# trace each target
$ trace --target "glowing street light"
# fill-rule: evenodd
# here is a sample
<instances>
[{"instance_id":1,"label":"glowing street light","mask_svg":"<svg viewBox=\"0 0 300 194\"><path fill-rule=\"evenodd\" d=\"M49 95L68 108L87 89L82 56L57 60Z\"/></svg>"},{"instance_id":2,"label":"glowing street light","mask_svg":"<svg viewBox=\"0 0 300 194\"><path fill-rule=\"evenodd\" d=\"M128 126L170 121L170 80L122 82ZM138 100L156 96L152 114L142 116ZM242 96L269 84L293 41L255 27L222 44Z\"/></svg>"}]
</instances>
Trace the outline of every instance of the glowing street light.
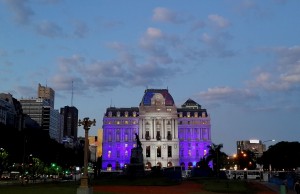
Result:
<instances>
[{"instance_id":1,"label":"glowing street light","mask_svg":"<svg viewBox=\"0 0 300 194\"><path fill-rule=\"evenodd\" d=\"M270 140L266 140L261 143L263 143L272 141L273 143L275 140L276 139L272 139Z\"/></svg>"}]
</instances>

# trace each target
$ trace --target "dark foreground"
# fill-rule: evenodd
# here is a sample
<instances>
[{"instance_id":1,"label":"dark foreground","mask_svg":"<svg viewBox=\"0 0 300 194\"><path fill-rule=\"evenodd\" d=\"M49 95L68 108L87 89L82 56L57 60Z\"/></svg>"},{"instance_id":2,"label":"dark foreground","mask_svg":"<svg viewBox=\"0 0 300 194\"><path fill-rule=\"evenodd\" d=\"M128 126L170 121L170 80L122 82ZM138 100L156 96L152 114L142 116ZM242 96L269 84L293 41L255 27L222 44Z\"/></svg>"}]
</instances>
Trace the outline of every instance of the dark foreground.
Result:
<instances>
[{"instance_id":1,"label":"dark foreground","mask_svg":"<svg viewBox=\"0 0 300 194\"><path fill-rule=\"evenodd\" d=\"M233 182L211 180L186 180L180 183L173 184L157 185L156 186L150 185L128 185L120 184L116 181L110 180L110 184L102 183L105 182L100 180L94 183L93 188L95 194L153 194L165 194L163 193L172 194L194 194L198 193L205 194L211 194L218 193L223 194L227 193L264 194L274 194L276 193L266 186L258 182ZM0 193L3 194L54 194L75 194L79 184L71 183L53 183L45 184L41 183L37 184L19 185L0 185Z\"/></svg>"}]
</instances>

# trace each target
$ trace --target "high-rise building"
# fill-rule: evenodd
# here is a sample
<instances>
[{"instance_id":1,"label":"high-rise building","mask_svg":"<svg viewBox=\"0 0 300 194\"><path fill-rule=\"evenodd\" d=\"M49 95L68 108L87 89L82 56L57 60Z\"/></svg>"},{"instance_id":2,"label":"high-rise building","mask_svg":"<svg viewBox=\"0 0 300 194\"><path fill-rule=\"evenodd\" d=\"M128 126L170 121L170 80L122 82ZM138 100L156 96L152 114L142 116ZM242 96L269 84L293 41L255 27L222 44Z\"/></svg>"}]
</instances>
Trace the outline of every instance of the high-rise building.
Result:
<instances>
[{"instance_id":1,"label":"high-rise building","mask_svg":"<svg viewBox=\"0 0 300 194\"><path fill-rule=\"evenodd\" d=\"M51 88L46 86L42 86L40 83L38 86L38 98L42 98L47 101L52 108L54 108L54 107L55 91Z\"/></svg>"},{"instance_id":2,"label":"high-rise building","mask_svg":"<svg viewBox=\"0 0 300 194\"><path fill-rule=\"evenodd\" d=\"M261 142L263 141L257 140L245 140L243 141L237 141L237 152L238 154L242 152L243 151L248 151L246 150L253 152L257 157L262 156L264 151L266 151L266 145Z\"/></svg>"},{"instance_id":3,"label":"high-rise building","mask_svg":"<svg viewBox=\"0 0 300 194\"><path fill-rule=\"evenodd\" d=\"M73 138L75 140L77 139L78 131L78 110L76 107L72 106L65 106L65 107L60 109L60 114L63 115L63 121L64 119L63 126L63 137Z\"/></svg>"},{"instance_id":4,"label":"high-rise building","mask_svg":"<svg viewBox=\"0 0 300 194\"><path fill-rule=\"evenodd\" d=\"M18 131L22 130L23 124L23 113L22 108L20 102L11 95L12 94L6 93L0 93L0 123L1 123L9 127L10 127L20 130Z\"/></svg>"},{"instance_id":5,"label":"high-rise building","mask_svg":"<svg viewBox=\"0 0 300 194\"><path fill-rule=\"evenodd\" d=\"M23 112L25 114L35 121L37 125L37 127L43 130L48 131L50 138L54 139L59 142L60 142L61 137L60 136L60 129L61 131L60 124L60 117L58 111L59 110L55 110L50 106L49 105L48 101L42 98L38 98L34 99L21 99L20 102L22 106ZM26 122L25 120L25 124L26 126Z\"/></svg>"},{"instance_id":6,"label":"high-rise building","mask_svg":"<svg viewBox=\"0 0 300 194\"><path fill-rule=\"evenodd\" d=\"M202 109L201 106L189 98L180 108L177 108L172 97L167 89L146 89L139 107L123 108L108 107L103 119L103 150L102 154L103 158L102 165L102 169L119 169L130 163L131 148L136 147L136 138L135 134L137 134L142 144L145 168L150 168L157 165L162 167L177 166L190 167L195 166L198 161L207 154L208 147L211 143L211 130L210 117L207 113L206 109Z\"/></svg>"}]
</instances>

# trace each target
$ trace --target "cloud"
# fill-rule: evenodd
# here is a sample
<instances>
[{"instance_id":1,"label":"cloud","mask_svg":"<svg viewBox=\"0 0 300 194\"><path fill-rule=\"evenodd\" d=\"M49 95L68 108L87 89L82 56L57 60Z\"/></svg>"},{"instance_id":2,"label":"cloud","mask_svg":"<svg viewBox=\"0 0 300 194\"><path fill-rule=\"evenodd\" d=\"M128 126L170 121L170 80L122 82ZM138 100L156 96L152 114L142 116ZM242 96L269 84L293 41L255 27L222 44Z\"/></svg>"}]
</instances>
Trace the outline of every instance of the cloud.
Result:
<instances>
[{"instance_id":1,"label":"cloud","mask_svg":"<svg viewBox=\"0 0 300 194\"><path fill-rule=\"evenodd\" d=\"M26 86L18 86L14 87L16 88L16 93L22 98L32 98L30 97L36 98L37 96L36 92L36 88L34 88Z\"/></svg>"},{"instance_id":2,"label":"cloud","mask_svg":"<svg viewBox=\"0 0 300 194\"><path fill-rule=\"evenodd\" d=\"M7 51L3 49L0 49L0 57L4 57L8 55Z\"/></svg>"},{"instance_id":3,"label":"cloud","mask_svg":"<svg viewBox=\"0 0 300 194\"><path fill-rule=\"evenodd\" d=\"M171 38L163 34L161 30L156 28L148 28L144 35L140 40L139 44L140 48L147 53L149 57L148 57L151 62L151 63L168 64L172 63L173 61L168 52L166 48L167 47L169 47L169 44L174 42Z\"/></svg>"},{"instance_id":4,"label":"cloud","mask_svg":"<svg viewBox=\"0 0 300 194\"><path fill-rule=\"evenodd\" d=\"M249 15L253 17L261 19L266 18L269 14L270 16L270 10L268 5L268 7L264 7L260 4L258 2L260 1L250 0L240 0L242 1L238 1L238 3L235 1L233 1L235 11L240 14L243 15ZM273 0L274 3L277 0ZM278 2L280 1L282 0L278 0Z\"/></svg>"},{"instance_id":5,"label":"cloud","mask_svg":"<svg viewBox=\"0 0 300 194\"><path fill-rule=\"evenodd\" d=\"M160 7L158 7L154 9L153 12L152 20L158 22L175 23L182 23L187 19L185 19L181 17L177 13L170 10L166 8Z\"/></svg>"},{"instance_id":6,"label":"cloud","mask_svg":"<svg viewBox=\"0 0 300 194\"><path fill-rule=\"evenodd\" d=\"M43 3L48 4L56 4L62 2L62 0L39 0Z\"/></svg>"},{"instance_id":7,"label":"cloud","mask_svg":"<svg viewBox=\"0 0 300 194\"><path fill-rule=\"evenodd\" d=\"M8 6L14 16L14 20L19 24L25 25L30 23L30 17L34 15L34 13L32 9L26 4L28 4L28 0L4 0L4 1Z\"/></svg>"},{"instance_id":8,"label":"cloud","mask_svg":"<svg viewBox=\"0 0 300 194\"><path fill-rule=\"evenodd\" d=\"M199 20L195 22L194 22L191 29L193 31L195 31L199 29L205 29L203 28L207 25L206 24L204 21L200 20Z\"/></svg>"},{"instance_id":9,"label":"cloud","mask_svg":"<svg viewBox=\"0 0 300 194\"><path fill-rule=\"evenodd\" d=\"M74 90L79 90L84 91L88 90L88 88L85 84L83 79L77 76L70 74L60 74L62 73L55 75L50 79L51 85L53 85L53 88L58 91L71 91L72 89L72 81Z\"/></svg>"},{"instance_id":10,"label":"cloud","mask_svg":"<svg viewBox=\"0 0 300 194\"><path fill-rule=\"evenodd\" d=\"M52 38L59 37L63 36L62 28L56 24L50 21L43 21L36 25L36 32L41 35L44 36Z\"/></svg>"},{"instance_id":11,"label":"cloud","mask_svg":"<svg viewBox=\"0 0 300 194\"><path fill-rule=\"evenodd\" d=\"M224 58L225 57L231 57L235 55L236 54L235 51L228 49L227 47L228 41L229 43L232 38L232 37L229 33L225 32L216 32L213 34L205 33L204 32L200 38L200 41L205 44L208 53L210 53L210 55L214 55L218 57Z\"/></svg>"},{"instance_id":12,"label":"cloud","mask_svg":"<svg viewBox=\"0 0 300 194\"><path fill-rule=\"evenodd\" d=\"M59 71L63 73L66 73L71 72L77 69L80 70L80 66L82 66L85 61L85 58L79 55L75 55L77 54L73 55L69 58L61 57L58 59L58 63Z\"/></svg>"},{"instance_id":13,"label":"cloud","mask_svg":"<svg viewBox=\"0 0 300 194\"><path fill-rule=\"evenodd\" d=\"M102 92L112 90L118 86L131 87L153 85L162 84L164 80L168 79L170 74L175 75L179 70L174 67L164 67L164 66L151 61L143 63L138 63L134 54L131 54L126 48L128 47L119 47L120 44L114 43L113 45L118 48L119 56L113 60L105 61L99 61L87 62L83 56L78 55L74 55L68 58L62 57L58 59L58 68L55 74L51 79L51 83L56 90L69 90L72 80L78 80L79 84L77 84L80 91L83 86L82 90L96 90Z\"/></svg>"},{"instance_id":14,"label":"cloud","mask_svg":"<svg viewBox=\"0 0 300 194\"><path fill-rule=\"evenodd\" d=\"M222 87L207 88L209 89L205 92L200 92L199 97L209 102L229 103L232 104L238 104L251 100L256 99L259 97L258 96L247 89L236 89L226 86Z\"/></svg>"},{"instance_id":15,"label":"cloud","mask_svg":"<svg viewBox=\"0 0 300 194\"><path fill-rule=\"evenodd\" d=\"M74 28L75 26L74 35L79 38L84 38L88 32L89 31L88 27L85 22L81 21L80 21L76 20L78 21L73 22Z\"/></svg>"},{"instance_id":16,"label":"cloud","mask_svg":"<svg viewBox=\"0 0 300 194\"><path fill-rule=\"evenodd\" d=\"M262 88L271 91L294 91L292 90L300 91L300 46L294 46L292 47L280 47L268 48L260 49L260 53L261 52L269 54L270 52L274 56L274 60L272 61L272 65L267 65L252 73L255 75L255 79L248 82L249 86L258 88Z\"/></svg>"},{"instance_id":17,"label":"cloud","mask_svg":"<svg viewBox=\"0 0 300 194\"><path fill-rule=\"evenodd\" d=\"M216 14L210 14L209 16L208 14L208 19L210 23L212 23L215 27L220 28L225 28L229 26L230 24L228 20L221 16Z\"/></svg>"}]
</instances>

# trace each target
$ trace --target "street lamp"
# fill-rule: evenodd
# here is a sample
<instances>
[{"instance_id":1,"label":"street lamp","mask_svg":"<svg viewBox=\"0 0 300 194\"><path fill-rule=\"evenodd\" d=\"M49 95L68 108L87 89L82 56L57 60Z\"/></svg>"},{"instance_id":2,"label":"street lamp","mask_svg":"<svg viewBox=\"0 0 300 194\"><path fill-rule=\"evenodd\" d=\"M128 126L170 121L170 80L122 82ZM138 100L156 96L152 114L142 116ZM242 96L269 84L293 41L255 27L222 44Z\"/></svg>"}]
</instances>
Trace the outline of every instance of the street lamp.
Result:
<instances>
[{"instance_id":1,"label":"street lamp","mask_svg":"<svg viewBox=\"0 0 300 194\"><path fill-rule=\"evenodd\" d=\"M271 141L276 141L273 139L271 140L266 140L261 143L263 143Z\"/></svg>"},{"instance_id":2,"label":"street lamp","mask_svg":"<svg viewBox=\"0 0 300 194\"><path fill-rule=\"evenodd\" d=\"M88 130L90 129L91 125L95 126L96 122L95 118L92 122L88 117L87 117L82 120L82 122L79 118L78 126L84 125L83 126L83 127L85 131L85 137L84 154L84 173L81 179L80 189L84 189L84 190L88 189L88 154L89 147L88 138ZM77 190L77 193L82 193L81 191Z\"/></svg>"}]
</instances>

